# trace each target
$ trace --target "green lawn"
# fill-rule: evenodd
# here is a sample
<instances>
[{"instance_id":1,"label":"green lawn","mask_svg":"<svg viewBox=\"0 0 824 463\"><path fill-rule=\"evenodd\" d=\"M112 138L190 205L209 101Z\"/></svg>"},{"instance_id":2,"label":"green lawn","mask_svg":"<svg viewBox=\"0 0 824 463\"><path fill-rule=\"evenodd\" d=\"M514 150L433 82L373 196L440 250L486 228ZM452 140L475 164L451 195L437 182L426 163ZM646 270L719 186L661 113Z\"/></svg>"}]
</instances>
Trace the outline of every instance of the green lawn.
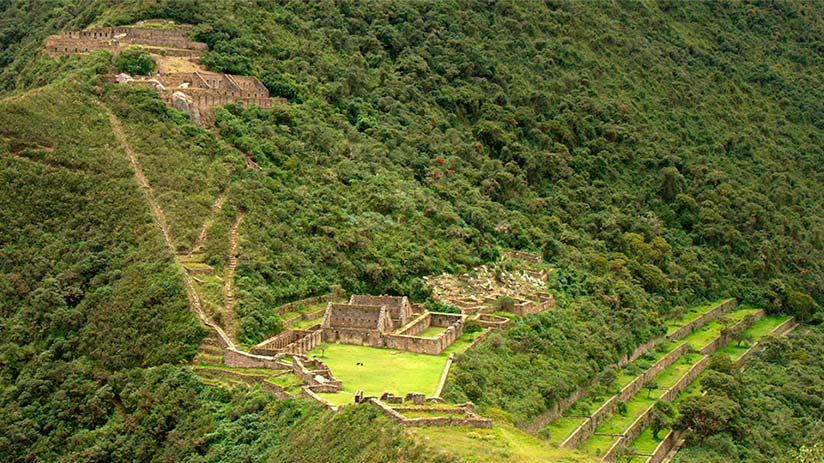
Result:
<instances>
[{"instance_id":1,"label":"green lawn","mask_svg":"<svg viewBox=\"0 0 824 463\"><path fill-rule=\"evenodd\" d=\"M343 392L353 394L359 390L363 390L365 394L379 396L384 392L391 392L397 395L404 395L409 392L421 392L429 396L433 394L445 363L446 355L429 355L385 349L342 344L323 344L307 355L315 355L329 366L334 375L343 382ZM326 348L322 353L321 348Z\"/></svg>"},{"instance_id":2,"label":"green lawn","mask_svg":"<svg viewBox=\"0 0 824 463\"><path fill-rule=\"evenodd\" d=\"M436 338L442 334L446 331L446 327L436 327L430 326L423 331L416 336L422 337L429 338Z\"/></svg>"},{"instance_id":3,"label":"green lawn","mask_svg":"<svg viewBox=\"0 0 824 463\"><path fill-rule=\"evenodd\" d=\"M655 439L651 428L647 428L642 433L633 443L631 447L636 453L652 454L669 431L668 429L662 429L659 433L659 438Z\"/></svg>"},{"instance_id":4,"label":"green lawn","mask_svg":"<svg viewBox=\"0 0 824 463\"><path fill-rule=\"evenodd\" d=\"M430 448L458 455L464 461L472 463L522 463L545 462L572 463L595 463L597 460L589 456L570 450L554 447L520 430L508 423L500 423L496 421L491 429L481 429L466 427L438 427L410 428L409 431L421 437Z\"/></svg>"},{"instance_id":5,"label":"green lawn","mask_svg":"<svg viewBox=\"0 0 824 463\"><path fill-rule=\"evenodd\" d=\"M305 320L301 320L289 326L289 329L302 330L308 329L309 327L313 326L322 322L322 318L314 318L316 319Z\"/></svg>"},{"instance_id":6,"label":"green lawn","mask_svg":"<svg viewBox=\"0 0 824 463\"><path fill-rule=\"evenodd\" d=\"M451 353L455 352L456 354L463 353L475 339L479 337L484 331L477 331L472 333L465 333L462 337L457 340L440 354L442 356L447 356Z\"/></svg>"},{"instance_id":7,"label":"green lawn","mask_svg":"<svg viewBox=\"0 0 824 463\"><path fill-rule=\"evenodd\" d=\"M752 336L753 343L745 343L739 346L736 341L731 341L723 348L717 352L729 355L733 360L737 360L742 355L757 341L789 318L786 316L768 316L759 321L746 331Z\"/></svg>"},{"instance_id":8,"label":"green lawn","mask_svg":"<svg viewBox=\"0 0 824 463\"><path fill-rule=\"evenodd\" d=\"M726 300L727 299L720 299L710 303L690 308L677 319L667 321L666 325L668 329L667 335L671 334L679 328L706 313Z\"/></svg>"},{"instance_id":9,"label":"green lawn","mask_svg":"<svg viewBox=\"0 0 824 463\"><path fill-rule=\"evenodd\" d=\"M613 445L617 438L608 436L593 436L582 444L579 448L580 451L600 457Z\"/></svg>"},{"instance_id":10,"label":"green lawn","mask_svg":"<svg viewBox=\"0 0 824 463\"><path fill-rule=\"evenodd\" d=\"M568 438L571 433L586 420L583 418L560 417L552 422L546 428L549 433L551 441L559 445Z\"/></svg>"},{"instance_id":11,"label":"green lawn","mask_svg":"<svg viewBox=\"0 0 824 463\"><path fill-rule=\"evenodd\" d=\"M692 348L699 350L711 342L720 335L721 331L724 327L717 318L683 339L689 343ZM740 309L723 315L736 323L744 319L747 315L755 313L758 309Z\"/></svg>"},{"instance_id":12,"label":"green lawn","mask_svg":"<svg viewBox=\"0 0 824 463\"><path fill-rule=\"evenodd\" d=\"M667 368L661 371L653 380L657 382L659 389L664 390L674 386L685 373L704 356L697 354L687 354L681 356L678 360Z\"/></svg>"}]
</instances>

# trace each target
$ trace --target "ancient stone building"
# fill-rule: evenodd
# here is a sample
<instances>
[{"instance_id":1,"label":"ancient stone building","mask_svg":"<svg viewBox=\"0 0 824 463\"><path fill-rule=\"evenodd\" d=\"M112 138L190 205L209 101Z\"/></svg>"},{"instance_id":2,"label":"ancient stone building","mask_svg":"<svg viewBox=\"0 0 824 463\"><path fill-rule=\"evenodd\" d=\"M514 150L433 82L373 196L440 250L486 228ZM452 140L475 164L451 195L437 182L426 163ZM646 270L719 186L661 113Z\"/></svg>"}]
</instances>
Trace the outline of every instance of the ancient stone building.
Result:
<instances>
[{"instance_id":1,"label":"ancient stone building","mask_svg":"<svg viewBox=\"0 0 824 463\"><path fill-rule=\"evenodd\" d=\"M349 304L354 305L381 305L386 306L393 323L395 327L400 327L406 324L410 319L412 315L412 307L406 296L401 297L385 296L357 295L352 295L349 300Z\"/></svg>"},{"instance_id":2,"label":"ancient stone building","mask_svg":"<svg viewBox=\"0 0 824 463\"><path fill-rule=\"evenodd\" d=\"M53 57L68 54L85 53L98 49L107 49L116 54L131 46L139 45L154 53L163 54L167 56L186 56L197 57L207 48L206 44L193 41L186 34L194 28L189 25L175 25L171 22L155 21L149 21L133 26L107 27L96 28L83 31L75 31L53 35L47 38L44 47L45 52ZM144 26L164 24L169 28L145 27Z\"/></svg>"},{"instance_id":3,"label":"ancient stone building","mask_svg":"<svg viewBox=\"0 0 824 463\"><path fill-rule=\"evenodd\" d=\"M84 53L99 49L107 49L116 54L132 46L140 46L152 53L159 66L157 71L151 76L135 76L121 75L112 80L123 84L143 86L158 91L162 99L171 107L189 113L192 119L201 126L211 126L215 122L211 108L233 102L245 105L256 105L262 108L271 108L274 103L287 104L284 98L271 98L268 90L259 79L253 76L240 76L205 71L198 64L199 55L207 48L206 44L193 41L186 36L194 26L176 24L166 21L148 21L125 27L105 27L76 32L57 34L47 38L43 50L52 57L70 54ZM182 71L179 66L164 67L164 63L172 59L182 59L188 70Z\"/></svg>"},{"instance_id":4,"label":"ancient stone building","mask_svg":"<svg viewBox=\"0 0 824 463\"><path fill-rule=\"evenodd\" d=\"M466 319L465 315L433 313L426 311L416 314L412 310L412 306L406 297L378 296L352 296L347 304L328 303L321 326L323 342L351 344L366 346L395 349L428 354L438 354L455 342L463 333L463 327ZM427 337L421 334L431 327L441 328L436 335Z\"/></svg>"}]
</instances>

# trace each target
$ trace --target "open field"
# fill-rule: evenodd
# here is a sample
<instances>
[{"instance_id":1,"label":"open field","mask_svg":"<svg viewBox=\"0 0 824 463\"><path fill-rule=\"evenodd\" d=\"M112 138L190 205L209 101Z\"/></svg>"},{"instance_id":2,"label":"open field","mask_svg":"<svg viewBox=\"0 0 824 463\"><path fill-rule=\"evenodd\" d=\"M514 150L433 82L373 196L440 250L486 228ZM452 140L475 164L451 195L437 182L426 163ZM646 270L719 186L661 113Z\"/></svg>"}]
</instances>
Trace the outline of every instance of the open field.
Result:
<instances>
[{"instance_id":1,"label":"open field","mask_svg":"<svg viewBox=\"0 0 824 463\"><path fill-rule=\"evenodd\" d=\"M343 382L343 393L353 394L358 390L363 390L366 395L380 395L384 392L391 392L398 395L403 395L409 392L421 392L429 396L433 394L447 357L442 354L437 356L385 349L342 344L323 344L309 353L327 364L335 376Z\"/></svg>"}]
</instances>

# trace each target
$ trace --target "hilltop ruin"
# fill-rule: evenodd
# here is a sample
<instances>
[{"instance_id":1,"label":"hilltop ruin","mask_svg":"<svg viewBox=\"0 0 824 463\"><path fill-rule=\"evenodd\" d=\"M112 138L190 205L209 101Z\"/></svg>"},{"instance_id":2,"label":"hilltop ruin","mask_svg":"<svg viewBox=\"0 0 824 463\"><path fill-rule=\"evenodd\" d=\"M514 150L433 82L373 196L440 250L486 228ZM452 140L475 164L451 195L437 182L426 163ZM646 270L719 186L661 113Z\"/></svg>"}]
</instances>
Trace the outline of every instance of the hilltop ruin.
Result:
<instances>
[{"instance_id":1,"label":"hilltop ruin","mask_svg":"<svg viewBox=\"0 0 824 463\"><path fill-rule=\"evenodd\" d=\"M110 50L115 56L130 47L139 46L151 53L158 64L157 70L151 76L131 76L122 74L110 79L122 84L143 86L155 90L169 106L188 113L199 126L210 126L214 124L213 107L233 102L245 105L256 105L262 108L270 108L275 104L287 104L287 99L270 97L268 89L255 76L243 76L210 72L201 68L199 64L200 54L208 48L206 44L191 40L187 35L195 28L190 25L181 25L162 20L143 21L131 26L103 27L52 35L47 38L44 45L44 52L54 58L64 55L83 54L99 49Z\"/></svg>"}]
</instances>

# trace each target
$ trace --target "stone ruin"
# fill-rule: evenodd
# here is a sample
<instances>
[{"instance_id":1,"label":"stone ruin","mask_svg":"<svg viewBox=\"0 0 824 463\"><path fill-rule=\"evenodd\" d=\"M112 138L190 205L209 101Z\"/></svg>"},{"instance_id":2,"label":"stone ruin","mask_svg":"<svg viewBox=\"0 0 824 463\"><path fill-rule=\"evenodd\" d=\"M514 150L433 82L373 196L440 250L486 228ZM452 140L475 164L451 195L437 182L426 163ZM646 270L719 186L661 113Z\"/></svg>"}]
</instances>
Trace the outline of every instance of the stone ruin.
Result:
<instances>
[{"instance_id":1,"label":"stone ruin","mask_svg":"<svg viewBox=\"0 0 824 463\"><path fill-rule=\"evenodd\" d=\"M399 350L436 355L440 353L462 336L466 316L453 314L431 313L425 310L421 313L413 313L413 308L406 297L380 296L363 296L353 295L347 304L328 303L321 326L323 342L350 344ZM430 327L441 327L446 329L436 337L423 337L418 335Z\"/></svg>"},{"instance_id":2,"label":"stone ruin","mask_svg":"<svg viewBox=\"0 0 824 463\"><path fill-rule=\"evenodd\" d=\"M432 290L432 297L439 301L460 308L463 314L489 314L497 310L495 303L503 297L510 297L514 303L509 312L521 316L540 312L555 305L554 297L547 291L546 282L550 270L541 267L542 258L538 255L517 251L506 251L502 257L500 263L513 263L517 265L518 271L509 271L496 265L490 266L484 265L474 268L472 272L459 275L446 274L424 277L427 284ZM493 320L483 320L488 323Z\"/></svg>"},{"instance_id":3,"label":"stone ruin","mask_svg":"<svg viewBox=\"0 0 824 463\"><path fill-rule=\"evenodd\" d=\"M75 31L52 35L47 38L44 45L44 50L49 56L54 57L71 54L86 53L99 49L106 49L117 55L122 51L132 46L141 46L151 53L167 56L199 57L201 53L207 49L207 44L193 41L186 35L195 28L190 25L177 25L170 21L155 20L141 22L133 26L105 27L94 28L84 31ZM162 26L166 28L153 27L151 26Z\"/></svg>"},{"instance_id":4,"label":"stone ruin","mask_svg":"<svg viewBox=\"0 0 824 463\"><path fill-rule=\"evenodd\" d=\"M162 63L165 57L183 57L189 60L190 69L183 71L157 70L152 76L132 76L121 74L111 78L112 82L146 87L156 91L168 105L189 114L194 122L203 127L213 126L214 122L213 107L233 102L245 105L255 105L267 109L272 107L274 103L287 104L287 99L270 97L269 91L256 77L225 74L205 71L197 64L201 53L207 49L207 45L188 38L187 34L194 28L190 25L177 25L171 22L154 20L141 23L135 26L94 28L84 31L63 33L50 36L45 40L44 51L52 57L89 52L98 49L108 49L115 55L132 46L140 46L154 55L155 60ZM145 27L160 24L166 28Z\"/></svg>"}]
</instances>

